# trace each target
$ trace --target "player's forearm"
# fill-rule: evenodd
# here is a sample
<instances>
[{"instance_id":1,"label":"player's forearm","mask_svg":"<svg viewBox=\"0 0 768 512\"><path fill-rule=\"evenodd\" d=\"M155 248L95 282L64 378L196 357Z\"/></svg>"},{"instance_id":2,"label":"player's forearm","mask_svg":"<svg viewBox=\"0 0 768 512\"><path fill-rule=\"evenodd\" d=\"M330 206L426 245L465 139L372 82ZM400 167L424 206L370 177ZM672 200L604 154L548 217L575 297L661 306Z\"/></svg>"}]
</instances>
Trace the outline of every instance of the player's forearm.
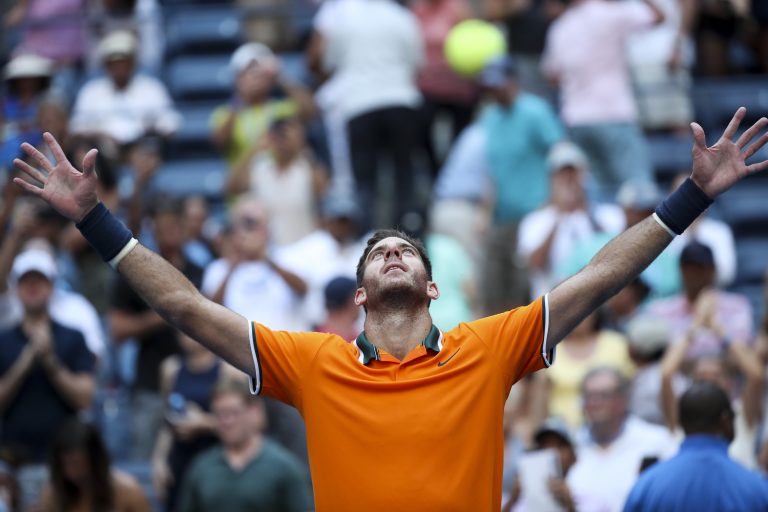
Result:
<instances>
[{"instance_id":1,"label":"player's forearm","mask_svg":"<svg viewBox=\"0 0 768 512\"><path fill-rule=\"evenodd\" d=\"M582 320L609 298L617 293L633 280L665 249L672 239L671 235L652 218L648 217L612 240L580 272L557 287L550 295L550 311L554 311L549 340L550 344L557 343Z\"/></svg>"}]
</instances>

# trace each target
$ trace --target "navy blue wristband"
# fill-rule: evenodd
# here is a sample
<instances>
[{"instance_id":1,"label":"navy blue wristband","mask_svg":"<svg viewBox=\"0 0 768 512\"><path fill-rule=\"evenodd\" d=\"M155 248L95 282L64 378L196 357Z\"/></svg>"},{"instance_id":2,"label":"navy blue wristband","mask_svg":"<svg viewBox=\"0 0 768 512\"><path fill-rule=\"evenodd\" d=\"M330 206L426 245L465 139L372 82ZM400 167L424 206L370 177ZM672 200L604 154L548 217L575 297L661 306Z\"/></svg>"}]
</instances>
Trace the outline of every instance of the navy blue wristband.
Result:
<instances>
[{"instance_id":1,"label":"navy blue wristband","mask_svg":"<svg viewBox=\"0 0 768 512\"><path fill-rule=\"evenodd\" d=\"M111 213L100 201L76 226L89 243L99 254L105 262L109 262L133 239L132 234L124 224L115 217Z\"/></svg>"},{"instance_id":2,"label":"navy blue wristband","mask_svg":"<svg viewBox=\"0 0 768 512\"><path fill-rule=\"evenodd\" d=\"M666 226L678 235L682 234L692 222L712 204L713 200L690 179L692 178L687 178L676 190L657 206L655 213Z\"/></svg>"}]
</instances>

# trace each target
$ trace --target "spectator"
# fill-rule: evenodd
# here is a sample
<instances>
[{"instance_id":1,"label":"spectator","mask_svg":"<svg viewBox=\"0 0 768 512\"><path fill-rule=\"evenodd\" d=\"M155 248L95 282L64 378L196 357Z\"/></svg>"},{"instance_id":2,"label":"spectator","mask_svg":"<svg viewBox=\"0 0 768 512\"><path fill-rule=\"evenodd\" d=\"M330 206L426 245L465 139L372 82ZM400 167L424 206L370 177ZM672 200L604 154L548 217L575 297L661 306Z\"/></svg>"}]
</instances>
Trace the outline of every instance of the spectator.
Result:
<instances>
[{"instance_id":1,"label":"spectator","mask_svg":"<svg viewBox=\"0 0 768 512\"><path fill-rule=\"evenodd\" d=\"M434 325L446 332L456 327L463 322L468 322L477 318L476 309L477 296L476 269L472 261L459 242L449 236L438 233L429 232L425 238L425 245L432 261L433 277L435 281L440 282L441 300L432 304L430 310Z\"/></svg>"},{"instance_id":2,"label":"spectator","mask_svg":"<svg viewBox=\"0 0 768 512\"><path fill-rule=\"evenodd\" d=\"M490 21L499 23L504 27L507 40L508 52L519 62L520 70L520 83L524 89L554 103L554 92L543 75L541 68L541 58L545 47L546 35L551 24L562 12L565 8L565 2L561 0L484 0L485 15Z\"/></svg>"},{"instance_id":3,"label":"spectator","mask_svg":"<svg viewBox=\"0 0 768 512\"><path fill-rule=\"evenodd\" d=\"M633 181L623 183L616 196L616 201L623 210L626 230L636 225L654 212L654 208L663 198L657 186L652 182ZM674 293L680 289L680 283L677 258L673 251L666 250L646 268L641 275L643 282L650 288L650 292L653 297L663 297ZM559 279L564 279L577 272L586 265L597 252L611 240L611 233L596 233L593 237L584 241L576 246L569 256L562 261L555 273Z\"/></svg>"},{"instance_id":4,"label":"spectator","mask_svg":"<svg viewBox=\"0 0 768 512\"><path fill-rule=\"evenodd\" d=\"M171 136L180 125L180 117L174 109L166 88L158 79L136 72L136 54L138 42L133 34L127 31L116 31L105 36L99 43L99 55L106 71L107 76L93 79L86 83L79 92L73 110L70 129L73 134L82 134L101 137L121 149L147 135Z\"/></svg>"},{"instance_id":5,"label":"spectator","mask_svg":"<svg viewBox=\"0 0 768 512\"><path fill-rule=\"evenodd\" d=\"M679 417L686 436L677 455L651 468L642 475L632 490L624 507L625 512L655 511L662 510L671 512L693 510L704 512L728 510L764 510L768 508L768 484L759 474L746 469L727 456L727 447L734 437L734 413L727 393L714 383L702 382L691 386L682 396L679 405Z\"/></svg>"},{"instance_id":6,"label":"spectator","mask_svg":"<svg viewBox=\"0 0 768 512\"><path fill-rule=\"evenodd\" d=\"M82 510L125 512L150 512L151 508L138 482L131 476L111 468L108 452L96 427L75 420L71 420L59 426L53 440L49 461L50 481L44 489L41 498L41 512L74 512Z\"/></svg>"},{"instance_id":7,"label":"spectator","mask_svg":"<svg viewBox=\"0 0 768 512\"><path fill-rule=\"evenodd\" d=\"M309 328L301 315L301 302L308 289L303 279L282 265L282 252L277 251L273 254L270 249L268 221L264 207L257 200L245 197L238 202L232 212L232 221L235 251L229 260L222 258L211 263L205 270L202 285L202 292L214 300L246 317L267 319L284 329L294 329Z\"/></svg>"},{"instance_id":8,"label":"spectator","mask_svg":"<svg viewBox=\"0 0 768 512\"><path fill-rule=\"evenodd\" d=\"M2 110L0 110L0 121L2 128L0 135L0 167L10 166L12 159L20 156L19 147L22 142L26 141L36 146L42 142L42 132L40 128L38 114L39 103L44 93L48 90L53 72L53 62L41 56L32 54L23 54L15 57L7 64L4 71L5 93L2 97Z\"/></svg>"},{"instance_id":9,"label":"spectator","mask_svg":"<svg viewBox=\"0 0 768 512\"><path fill-rule=\"evenodd\" d=\"M472 8L468 0L412 0L410 7L418 21L424 43L425 61L417 76L417 84L424 98L421 108L424 144L434 178L443 164L433 138L436 121L445 115L450 117L451 131L450 144L468 126L472 119L478 97L476 85L466 78L458 75L448 64L444 55L445 41L451 29L460 22L473 17Z\"/></svg>"},{"instance_id":10,"label":"spectator","mask_svg":"<svg viewBox=\"0 0 768 512\"><path fill-rule=\"evenodd\" d=\"M380 196L379 183L382 159L391 156L395 183L394 192L394 210L382 219L373 219L373 213L365 212L363 223L367 229L373 224L390 226L399 224L405 229L422 230L421 203L415 192L417 167L414 160L419 144L419 118L417 109L421 100L416 83L416 73L423 61L423 45L416 16L393 0L351 1L340 2L335 9L333 22L326 24L322 33L324 69L330 72L337 103L334 107L347 122L347 132L351 156L351 165L359 194L365 204L375 205Z\"/></svg>"},{"instance_id":11,"label":"spectator","mask_svg":"<svg viewBox=\"0 0 768 512\"><path fill-rule=\"evenodd\" d=\"M63 67L77 65L84 55L86 44L87 1L82 0L20 0L6 13L5 28L21 27L21 39L19 45L22 51L36 54L52 60Z\"/></svg>"},{"instance_id":12,"label":"spectator","mask_svg":"<svg viewBox=\"0 0 768 512\"><path fill-rule=\"evenodd\" d=\"M212 225L209 216L209 205L204 196L195 195L186 197L183 201L183 223L185 243L184 248L185 254L190 261L203 268L212 262L215 258L215 251L210 235Z\"/></svg>"},{"instance_id":13,"label":"spectator","mask_svg":"<svg viewBox=\"0 0 768 512\"><path fill-rule=\"evenodd\" d=\"M548 419L539 426L533 437L533 445L532 452L544 450L550 450L555 452L556 468L553 468L556 475L551 475L546 484L548 489L557 504L565 511L573 511L577 510L576 498L571 493L566 482L568 474L576 461L576 451L570 434L566 426L555 417ZM518 496L512 495L506 507L502 507L502 512L522 512L533 511L532 504L527 501L526 489L518 487L519 491ZM594 504L590 504L590 510L596 510Z\"/></svg>"},{"instance_id":14,"label":"spectator","mask_svg":"<svg viewBox=\"0 0 768 512\"><path fill-rule=\"evenodd\" d=\"M164 359L178 353L178 344L173 329L138 296L130 287L126 280L120 276L113 287L109 315L109 321L112 339L117 343L122 343L130 339L138 343L138 352L135 367L135 378L131 386L131 431L133 439L131 458L140 461L148 461L162 420L162 401L159 384L160 366ZM188 260L183 253L183 235L181 230L180 203L173 201L164 201L157 204L151 213L154 241L158 250L162 254L194 284L199 287L202 280L203 270Z\"/></svg>"},{"instance_id":15,"label":"spectator","mask_svg":"<svg viewBox=\"0 0 768 512\"><path fill-rule=\"evenodd\" d=\"M285 251L286 261L306 281L308 288L304 303L304 315L309 322L316 324L323 322L325 313L324 300L324 289L331 279L342 276L354 278L357 261L360 253L365 245L360 236L360 208L356 198L345 193L329 192L321 203L321 225L317 230L293 245Z\"/></svg>"},{"instance_id":16,"label":"spectator","mask_svg":"<svg viewBox=\"0 0 768 512\"><path fill-rule=\"evenodd\" d=\"M734 69L731 57L731 47L736 38L740 23L746 15L749 7L748 3L735 0L701 2L698 12L696 31L696 54L701 57L697 60L699 74L710 76L723 76L742 70Z\"/></svg>"},{"instance_id":17,"label":"spectator","mask_svg":"<svg viewBox=\"0 0 768 512\"><path fill-rule=\"evenodd\" d=\"M647 457L665 457L673 453L676 447L671 435L662 427L648 423L629 414L628 407L629 382L618 370L603 367L594 369L585 376L582 385L582 397L587 425L580 433L577 443L577 461L568 476L567 483L573 494L586 503L604 503L609 511L620 511L639 473L643 459Z\"/></svg>"},{"instance_id":18,"label":"spectator","mask_svg":"<svg viewBox=\"0 0 768 512\"><path fill-rule=\"evenodd\" d=\"M532 298L542 296L562 281L555 277L555 270L579 244L599 233L612 237L621 231L621 213L614 205L589 203L584 185L587 174L587 157L577 146L569 142L561 142L552 147L547 158L550 175L550 198L548 203L525 215L521 222L518 235L518 255L525 259L530 272Z\"/></svg>"},{"instance_id":19,"label":"spectator","mask_svg":"<svg viewBox=\"0 0 768 512\"><path fill-rule=\"evenodd\" d=\"M736 275L737 260L735 242L732 228L725 222L714 218L706 211L705 214L701 216L680 236L675 238L670 245L670 252L677 257L685 246L692 241L697 241L709 247L712 251L716 269L715 284L720 287L727 287L732 283ZM679 174L673 182L672 187L679 185L688 177L684 174Z\"/></svg>"},{"instance_id":20,"label":"spectator","mask_svg":"<svg viewBox=\"0 0 768 512\"><path fill-rule=\"evenodd\" d=\"M747 298L738 294L715 289L716 268L713 252L707 245L694 241L686 245L680 254L679 266L682 277L683 291L679 294L668 298L655 300L648 304L647 309L648 313L667 322L672 340L679 340L694 329L689 347L688 357L720 351L726 348L729 343L752 344L754 333L752 310ZM696 325L697 318L712 314L711 318L722 330L722 337L719 337L709 329L709 325ZM714 308L711 313L705 310L710 307Z\"/></svg>"},{"instance_id":21,"label":"spectator","mask_svg":"<svg viewBox=\"0 0 768 512\"><path fill-rule=\"evenodd\" d=\"M610 367L620 372L625 380L634 375L634 367L629 357L626 340L621 334L602 329L600 312L596 312L584 319L563 341L558 356L559 365L553 365L548 374L549 386L549 414L563 419L572 430L582 426L584 420L580 397L582 381L591 370L601 367Z\"/></svg>"},{"instance_id":22,"label":"spectator","mask_svg":"<svg viewBox=\"0 0 768 512\"><path fill-rule=\"evenodd\" d=\"M248 193L258 199L265 207L270 223L271 242L278 246L284 246L297 241L310 233L317 227L318 217L318 205L327 185L328 177L324 168L315 160L307 146L304 128L299 119L294 116L273 121L266 136L265 150L254 157L247 168L241 167L231 173L225 188L230 196Z\"/></svg>"},{"instance_id":23,"label":"spectator","mask_svg":"<svg viewBox=\"0 0 768 512\"><path fill-rule=\"evenodd\" d=\"M757 29L758 33L756 37L757 52L760 63L760 68L763 73L768 73L768 4L759 0L752 0L751 14L757 25Z\"/></svg>"},{"instance_id":24,"label":"spectator","mask_svg":"<svg viewBox=\"0 0 768 512\"><path fill-rule=\"evenodd\" d=\"M264 149L264 138L271 124L276 120L287 116L298 115L307 118L312 115L314 109L311 97L303 87L289 82L280 73L280 62L269 47L260 43L252 42L241 46L234 52L230 61L230 67L235 76L235 89L230 104L221 106L214 110L210 120L212 142L223 152L231 171L243 165L247 169L253 157ZM277 97L271 96L274 89L279 93Z\"/></svg>"},{"instance_id":25,"label":"spectator","mask_svg":"<svg viewBox=\"0 0 768 512\"><path fill-rule=\"evenodd\" d=\"M58 275L58 268L52 254L52 249L47 241L37 238L32 238L36 221L34 207L31 203L23 204L19 203L13 223L9 227L6 238L0 249L0 329L9 328L21 321L24 315L24 308L15 288L16 281L11 276L12 265L19 252L30 249L46 252L53 262L54 278ZM103 358L106 347L105 335L97 312L91 303L83 296L78 293L64 289L54 284L49 303L49 313L54 321L81 333L89 350L99 359Z\"/></svg>"},{"instance_id":26,"label":"spectator","mask_svg":"<svg viewBox=\"0 0 768 512\"><path fill-rule=\"evenodd\" d=\"M217 429L222 446L213 448L199 456L192 465L183 483L178 508L178 512L203 512L211 510L243 511L251 510L289 511L304 512L312 508L307 477L305 471L293 456L264 436L265 412L261 399L250 397L246 388L237 382L224 380L215 389L211 401Z\"/></svg>"},{"instance_id":27,"label":"spectator","mask_svg":"<svg viewBox=\"0 0 768 512\"><path fill-rule=\"evenodd\" d=\"M627 326L627 337L629 344L629 355L637 370L631 385L629 407L630 413L650 423L665 425L665 420L659 399L662 383L662 367L661 362L670 342L668 329L663 321L649 315L640 315L632 319ZM671 382L676 396L684 390L685 381L679 376Z\"/></svg>"},{"instance_id":28,"label":"spectator","mask_svg":"<svg viewBox=\"0 0 768 512\"><path fill-rule=\"evenodd\" d=\"M636 278L606 302L602 310L604 317L604 324L606 328L620 332L626 333L628 324L632 319L636 317L650 292L650 288L642 278Z\"/></svg>"},{"instance_id":29,"label":"spectator","mask_svg":"<svg viewBox=\"0 0 768 512\"><path fill-rule=\"evenodd\" d=\"M179 488L190 464L196 456L217 443L214 418L211 412L211 398L216 382L222 378L237 378L241 374L218 359L215 355L181 332L176 332L181 350L181 356L171 356L164 360L160 369L161 391L164 401L165 421L157 437L152 458L152 475L155 491L167 511L175 512Z\"/></svg>"},{"instance_id":30,"label":"spectator","mask_svg":"<svg viewBox=\"0 0 768 512\"><path fill-rule=\"evenodd\" d=\"M650 0L631 3L618 3L605 0L568 0L565 12L550 26L542 64L545 74L559 86L561 94L561 116L568 127L571 138L588 154L597 190L592 191L602 200L611 200L619 187L626 180L653 181L653 171L643 135L637 122L637 115L628 72L625 44L629 36L662 21L663 15Z\"/></svg>"},{"instance_id":31,"label":"spectator","mask_svg":"<svg viewBox=\"0 0 768 512\"><path fill-rule=\"evenodd\" d=\"M430 220L432 231L450 236L460 243L471 259L476 269L482 269L483 243L488 233L491 212L492 195L485 129L480 123L473 123L462 132L451 148L448 157L437 178L434 188Z\"/></svg>"},{"instance_id":32,"label":"spectator","mask_svg":"<svg viewBox=\"0 0 768 512\"><path fill-rule=\"evenodd\" d=\"M692 36L693 25L697 8L695 0L654 0L655 4L663 14L664 20L649 30L632 35L628 42L628 58L640 125L646 130L661 131L671 131L686 134L693 115L693 107L690 96L691 82L691 69L693 65L694 55Z\"/></svg>"},{"instance_id":33,"label":"spectator","mask_svg":"<svg viewBox=\"0 0 768 512\"><path fill-rule=\"evenodd\" d=\"M13 272L18 297L23 307L23 317L11 328L0 332L0 418L3 426L0 436L0 443L18 451L29 466L20 476L24 496L37 496L44 479L43 464L56 427L63 421L90 407L95 390L94 373L95 358L88 349L82 334L53 321L48 313L55 274L55 264L49 253L35 249L22 252L13 262Z\"/></svg>"},{"instance_id":34,"label":"spectator","mask_svg":"<svg viewBox=\"0 0 768 512\"><path fill-rule=\"evenodd\" d=\"M486 296L485 313L494 314L527 303L529 296L526 267L517 255L518 228L523 217L543 204L548 196L548 178L546 158L553 145L563 137L562 127L551 107L543 100L520 90L517 79L517 64L511 57L502 57L488 63L479 77L479 82L491 103L483 113L479 121L485 132L491 184L495 194L492 225L489 233L482 281Z\"/></svg>"},{"instance_id":35,"label":"spectator","mask_svg":"<svg viewBox=\"0 0 768 512\"><path fill-rule=\"evenodd\" d=\"M356 339L361 330L360 319L360 308L354 303L354 296L357 289L356 281L352 278L345 276L340 276L330 280L324 290L325 299L326 317L325 321L313 330L320 332L337 334L347 341L352 342Z\"/></svg>"},{"instance_id":36,"label":"spectator","mask_svg":"<svg viewBox=\"0 0 768 512\"><path fill-rule=\"evenodd\" d=\"M724 343L713 352L699 353L690 363L690 377L693 382L712 382L728 391L734 400L733 406L735 413L735 436L730 448L730 455L747 467L753 469L757 467L756 452L758 431L764 394L764 369L756 353L749 346L737 340L728 340L716 308L718 297L714 292L704 292L697 302L696 313L683 338L677 338L675 343L665 354L661 368L661 390L660 399L665 421L671 431L676 431L679 424L677 413L677 396L673 381L685 369L684 364L698 333L705 330Z\"/></svg>"}]
</instances>

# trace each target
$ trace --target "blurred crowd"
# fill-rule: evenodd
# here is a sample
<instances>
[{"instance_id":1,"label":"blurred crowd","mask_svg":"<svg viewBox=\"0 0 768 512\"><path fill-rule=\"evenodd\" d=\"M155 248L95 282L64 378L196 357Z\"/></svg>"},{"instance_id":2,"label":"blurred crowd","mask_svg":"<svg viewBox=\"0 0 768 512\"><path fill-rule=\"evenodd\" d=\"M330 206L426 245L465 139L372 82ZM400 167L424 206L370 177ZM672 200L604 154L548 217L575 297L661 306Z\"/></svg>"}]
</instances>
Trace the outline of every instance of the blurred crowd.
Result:
<instances>
[{"instance_id":1,"label":"blurred crowd","mask_svg":"<svg viewBox=\"0 0 768 512\"><path fill-rule=\"evenodd\" d=\"M430 306L435 325L442 329L531 302L582 268L612 237L642 221L689 170L684 167L673 181L656 176L647 142L648 134L683 135L695 118L689 90L697 78L768 73L768 3L760 0L322 0L307 3L314 12L311 27L291 51L302 53L302 79L289 72L282 51L265 40L244 41L230 56L231 98L210 112L210 140L227 170L215 195L181 194L190 184L159 187L170 145L185 122L163 80L163 2L152 0L19 0L4 4L0 130L0 511L153 510L181 511L313 509L303 420L294 409L272 400L249 396L245 376L163 321L90 247L73 225L11 183L23 141L52 156L41 134L50 131L76 166L96 147L100 199L128 225L138 239L177 267L209 298L272 329L333 332L352 342L362 330L363 314L354 303L356 263L371 229L396 226L425 240L442 297ZM729 288L737 273L736 245L730 225L707 213L673 243L643 274L577 327L558 347L556 365L515 384L505 408L504 510L620 511L641 470L676 453L682 434L678 402L691 383L712 382L727 392L734 410L735 436L729 454L744 467L768 474L768 415L765 374L768 357L768 313ZM508 54L490 59L476 77L459 76L444 59L443 44L453 26L475 17L494 23L507 37Z\"/></svg>"}]
</instances>

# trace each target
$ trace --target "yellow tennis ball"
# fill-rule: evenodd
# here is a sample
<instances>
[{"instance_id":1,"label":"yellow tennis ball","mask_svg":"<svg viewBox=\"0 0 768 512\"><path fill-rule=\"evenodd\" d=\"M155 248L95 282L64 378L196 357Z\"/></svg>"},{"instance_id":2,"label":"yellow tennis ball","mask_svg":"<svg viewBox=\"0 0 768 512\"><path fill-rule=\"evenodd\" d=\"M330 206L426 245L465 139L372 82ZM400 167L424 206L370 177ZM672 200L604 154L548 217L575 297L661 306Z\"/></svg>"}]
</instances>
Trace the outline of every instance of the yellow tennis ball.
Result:
<instances>
[{"instance_id":1,"label":"yellow tennis ball","mask_svg":"<svg viewBox=\"0 0 768 512\"><path fill-rule=\"evenodd\" d=\"M452 28L446 39L444 47L444 54L447 62L455 72L466 77L474 77L481 71L487 62L506 53L506 41L502 32L492 24L481 20L472 19L461 22Z\"/></svg>"}]
</instances>

